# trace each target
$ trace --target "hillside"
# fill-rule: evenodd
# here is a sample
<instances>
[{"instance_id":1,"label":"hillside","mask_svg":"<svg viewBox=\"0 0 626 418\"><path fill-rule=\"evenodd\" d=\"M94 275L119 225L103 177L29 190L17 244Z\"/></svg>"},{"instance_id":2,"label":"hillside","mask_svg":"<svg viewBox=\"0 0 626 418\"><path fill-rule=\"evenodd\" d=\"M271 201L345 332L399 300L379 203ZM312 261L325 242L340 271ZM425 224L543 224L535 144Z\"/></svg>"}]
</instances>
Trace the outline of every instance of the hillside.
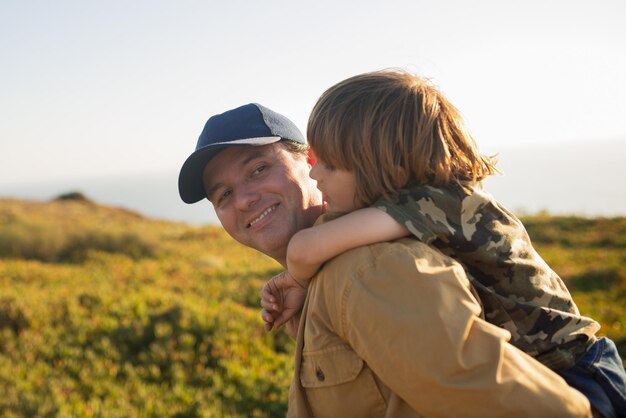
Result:
<instances>
[{"instance_id":1,"label":"hillside","mask_svg":"<svg viewBox=\"0 0 626 418\"><path fill-rule=\"evenodd\" d=\"M153 220L127 210L98 205L86 200L29 201L0 198L0 392L0 416L87 416L132 417L160 415L182 416L284 416L291 373L293 344L282 332L265 334L259 317L258 294L263 282L280 270L273 260L236 244L218 227L193 227L183 224ZM582 312L602 322L602 334L611 336L618 344L622 358L626 358L626 229L626 218L600 219L536 216L524 219L540 253L567 282Z\"/></svg>"}]
</instances>

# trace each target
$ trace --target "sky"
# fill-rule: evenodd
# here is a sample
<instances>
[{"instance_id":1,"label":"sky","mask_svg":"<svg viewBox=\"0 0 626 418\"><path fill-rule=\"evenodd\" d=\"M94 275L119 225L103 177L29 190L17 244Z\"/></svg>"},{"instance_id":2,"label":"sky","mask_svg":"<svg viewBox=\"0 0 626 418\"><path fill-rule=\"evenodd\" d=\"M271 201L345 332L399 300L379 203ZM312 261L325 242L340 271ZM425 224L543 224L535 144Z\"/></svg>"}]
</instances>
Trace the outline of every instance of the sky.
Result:
<instances>
[{"instance_id":1,"label":"sky","mask_svg":"<svg viewBox=\"0 0 626 418\"><path fill-rule=\"evenodd\" d=\"M402 68L430 78L462 112L482 151L490 154L516 148L547 146L558 155L560 149L597 143L608 144L606 152L626 142L626 7L624 0L439 1L293 1L201 1L197 0L73 1L0 0L0 197L38 185L65 184L70 188L86 179L122 178L150 173L174 173L164 192L178 200L175 184L180 165L192 151L207 117L249 102L259 102L291 118L304 132L311 107L326 88L354 74L386 68ZM612 160L626 164L626 157ZM533 163L521 165L532 171Z\"/></svg>"}]
</instances>

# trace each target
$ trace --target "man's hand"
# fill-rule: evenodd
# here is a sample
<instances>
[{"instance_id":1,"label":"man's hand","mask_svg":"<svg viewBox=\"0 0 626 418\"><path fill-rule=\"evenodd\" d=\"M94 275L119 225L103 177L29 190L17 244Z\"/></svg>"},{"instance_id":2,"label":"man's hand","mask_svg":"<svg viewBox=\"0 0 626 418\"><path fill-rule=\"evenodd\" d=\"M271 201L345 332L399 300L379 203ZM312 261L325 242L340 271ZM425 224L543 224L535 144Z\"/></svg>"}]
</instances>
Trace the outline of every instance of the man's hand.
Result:
<instances>
[{"instance_id":1,"label":"man's hand","mask_svg":"<svg viewBox=\"0 0 626 418\"><path fill-rule=\"evenodd\" d=\"M261 301L262 310L261 315L265 323L266 332L272 329L278 329L295 316L301 311L307 292L307 288L298 283L286 270L270 279L262 288Z\"/></svg>"}]
</instances>

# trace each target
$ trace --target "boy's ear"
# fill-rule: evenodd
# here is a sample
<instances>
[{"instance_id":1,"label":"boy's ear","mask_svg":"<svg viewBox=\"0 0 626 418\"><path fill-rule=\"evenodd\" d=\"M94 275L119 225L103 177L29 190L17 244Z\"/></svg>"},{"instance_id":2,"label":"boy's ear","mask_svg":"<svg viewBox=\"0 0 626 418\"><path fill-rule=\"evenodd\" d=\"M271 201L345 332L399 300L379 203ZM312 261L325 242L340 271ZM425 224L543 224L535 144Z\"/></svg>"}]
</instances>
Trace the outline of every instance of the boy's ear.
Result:
<instances>
[{"instance_id":1,"label":"boy's ear","mask_svg":"<svg viewBox=\"0 0 626 418\"><path fill-rule=\"evenodd\" d=\"M311 149L309 149L307 153L307 163L312 167L313 167L316 161L313 153Z\"/></svg>"}]
</instances>

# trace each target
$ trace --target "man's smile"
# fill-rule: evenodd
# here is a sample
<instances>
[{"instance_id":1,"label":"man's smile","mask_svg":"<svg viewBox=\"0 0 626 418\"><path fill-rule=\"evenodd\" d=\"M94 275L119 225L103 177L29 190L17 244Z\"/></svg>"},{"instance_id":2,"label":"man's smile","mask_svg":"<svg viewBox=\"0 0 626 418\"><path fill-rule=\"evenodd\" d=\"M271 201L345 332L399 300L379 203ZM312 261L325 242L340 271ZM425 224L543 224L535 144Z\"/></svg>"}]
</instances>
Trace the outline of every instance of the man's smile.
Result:
<instances>
[{"instance_id":1,"label":"man's smile","mask_svg":"<svg viewBox=\"0 0 626 418\"><path fill-rule=\"evenodd\" d=\"M279 205L277 204L268 208L260 215L256 218L251 221L246 227L249 228L253 226L268 215L270 213Z\"/></svg>"}]
</instances>

